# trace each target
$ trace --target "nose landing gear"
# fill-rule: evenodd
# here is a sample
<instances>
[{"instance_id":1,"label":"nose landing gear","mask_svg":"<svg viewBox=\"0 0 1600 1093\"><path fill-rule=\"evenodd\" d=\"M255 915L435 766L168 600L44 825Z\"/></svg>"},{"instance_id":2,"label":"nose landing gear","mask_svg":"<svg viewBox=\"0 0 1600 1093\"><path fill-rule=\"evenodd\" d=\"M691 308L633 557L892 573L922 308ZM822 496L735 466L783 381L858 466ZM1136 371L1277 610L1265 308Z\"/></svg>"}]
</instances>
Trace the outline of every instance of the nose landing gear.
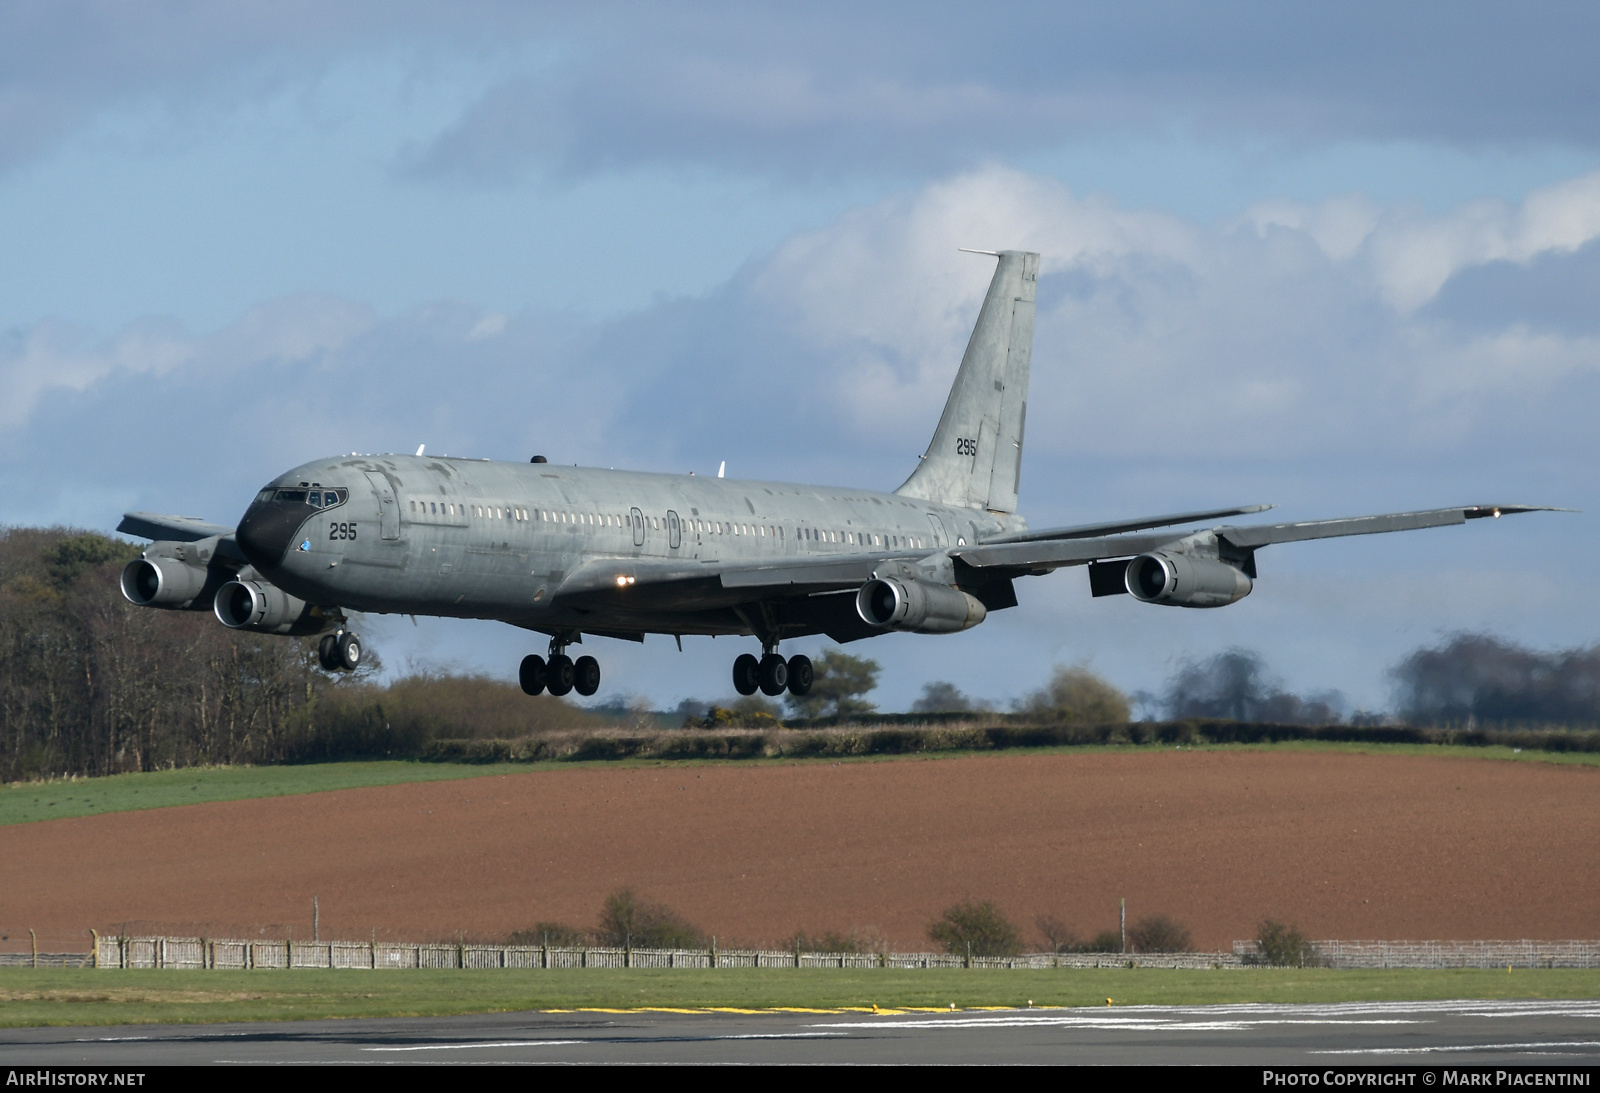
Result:
<instances>
[{"instance_id":1,"label":"nose landing gear","mask_svg":"<svg viewBox=\"0 0 1600 1093\"><path fill-rule=\"evenodd\" d=\"M601 680L601 669L593 656L581 656L575 661L564 654L569 639L559 636L551 641L548 661L535 654L526 655L519 668L519 683L526 694L537 695L545 691L557 697L564 696L575 690L582 696L591 696L598 691Z\"/></svg>"},{"instance_id":2,"label":"nose landing gear","mask_svg":"<svg viewBox=\"0 0 1600 1093\"><path fill-rule=\"evenodd\" d=\"M776 651L776 643L765 648L759 661L753 654L741 654L735 661L733 668L733 680L736 691L742 695L752 695L758 690L771 698L787 692L798 697L809 693L814 679L814 671L810 659L800 654L786 660Z\"/></svg>"}]
</instances>

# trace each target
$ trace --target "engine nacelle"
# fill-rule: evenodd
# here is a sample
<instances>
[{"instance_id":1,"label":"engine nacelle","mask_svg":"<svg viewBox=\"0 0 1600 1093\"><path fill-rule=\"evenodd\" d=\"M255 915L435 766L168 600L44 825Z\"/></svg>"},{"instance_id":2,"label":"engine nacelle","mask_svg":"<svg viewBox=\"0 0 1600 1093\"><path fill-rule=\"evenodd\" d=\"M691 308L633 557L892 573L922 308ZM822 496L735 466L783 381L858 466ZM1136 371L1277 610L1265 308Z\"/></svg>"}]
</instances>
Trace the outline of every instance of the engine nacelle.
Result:
<instances>
[{"instance_id":1,"label":"engine nacelle","mask_svg":"<svg viewBox=\"0 0 1600 1093\"><path fill-rule=\"evenodd\" d=\"M860 617L871 625L899 631L923 633L951 633L965 630L982 623L987 613L985 606L972 595L950 586L917 580L888 577L870 580L858 592L856 604Z\"/></svg>"},{"instance_id":2,"label":"engine nacelle","mask_svg":"<svg viewBox=\"0 0 1600 1093\"><path fill-rule=\"evenodd\" d=\"M120 581L122 593L129 602L139 606L178 609L189 609L206 584L207 570L187 565L174 559L157 557L135 559L125 566Z\"/></svg>"},{"instance_id":3,"label":"engine nacelle","mask_svg":"<svg viewBox=\"0 0 1600 1093\"><path fill-rule=\"evenodd\" d=\"M235 566L218 558L218 539L214 537L196 542L154 541L140 556L125 566L120 579L121 591L126 599L137 606L179 610L209 610L217 590L234 576Z\"/></svg>"},{"instance_id":4,"label":"engine nacelle","mask_svg":"<svg viewBox=\"0 0 1600 1093\"><path fill-rule=\"evenodd\" d=\"M320 612L305 602L264 581L250 580L231 580L219 589L214 600L214 612L219 621L230 628L285 635L306 635L318 633L330 625Z\"/></svg>"},{"instance_id":5,"label":"engine nacelle","mask_svg":"<svg viewBox=\"0 0 1600 1093\"><path fill-rule=\"evenodd\" d=\"M1253 588L1251 578L1235 567L1215 559L1174 552L1159 551L1138 556L1128 563L1125 580L1128 591L1137 599L1148 603L1199 608L1220 607L1236 602L1250 593Z\"/></svg>"}]
</instances>

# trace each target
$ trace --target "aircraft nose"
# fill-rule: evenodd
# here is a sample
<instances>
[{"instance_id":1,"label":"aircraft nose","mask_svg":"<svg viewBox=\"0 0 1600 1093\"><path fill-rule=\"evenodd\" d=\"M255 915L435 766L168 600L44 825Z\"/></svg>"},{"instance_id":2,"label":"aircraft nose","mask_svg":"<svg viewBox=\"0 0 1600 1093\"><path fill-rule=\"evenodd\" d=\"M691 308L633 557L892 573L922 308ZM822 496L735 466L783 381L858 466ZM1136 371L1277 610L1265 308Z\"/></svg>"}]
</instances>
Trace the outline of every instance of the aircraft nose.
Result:
<instances>
[{"instance_id":1,"label":"aircraft nose","mask_svg":"<svg viewBox=\"0 0 1600 1093\"><path fill-rule=\"evenodd\" d=\"M299 529L313 513L303 502L269 500L252 504L242 518L235 533L235 539L241 551L253 566L261 570L271 569L281 564Z\"/></svg>"}]
</instances>

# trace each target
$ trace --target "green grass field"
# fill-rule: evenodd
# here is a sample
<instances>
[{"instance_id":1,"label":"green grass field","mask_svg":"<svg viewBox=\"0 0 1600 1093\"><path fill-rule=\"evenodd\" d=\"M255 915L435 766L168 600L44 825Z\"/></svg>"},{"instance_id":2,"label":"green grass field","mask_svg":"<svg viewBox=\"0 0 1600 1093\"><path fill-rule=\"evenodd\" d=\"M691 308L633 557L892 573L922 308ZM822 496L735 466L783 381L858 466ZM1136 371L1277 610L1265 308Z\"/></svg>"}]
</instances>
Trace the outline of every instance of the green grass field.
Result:
<instances>
[{"instance_id":1,"label":"green grass field","mask_svg":"<svg viewBox=\"0 0 1600 1093\"><path fill-rule=\"evenodd\" d=\"M291 795L364 787L476 777L527 771L532 764L437 764L406 761L371 761L279 766L204 767L67 780L9 783L0 788L0 825L210 802Z\"/></svg>"},{"instance_id":2,"label":"green grass field","mask_svg":"<svg viewBox=\"0 0 1600 1093\"><path fill-rule=\"evenodd\" d=\"M219 801L280 796L373 786L467 778L578 766L651 766L716 763L892 762L909 756L876 755L850 758L711 760L631 759L612 761L468 764L397 761L344 762L262 767L201 767L93 778L11 783L0 786L0 826L71 817ZM1475 747L1416 744L1375 745L1369 743L1289 742L1274 744L1184 746L1184 750L1211 751L1309 750L1388 755L1538 762L1600 767L1600 753L1516 751L1508 747ZM918 760L985 755L1013 755L1164 750L1158 745L1109 747L1104 746L917 753Z\"/></svg>"},{"instance_id":3,"label":"green grass field","mask_svg":"<svg viewBox=\"0 0 1600 1093\"><path fill-rule=\"evenodd\" d=\"M1600 998L1600 970L1529 970L1335 971L1316 969L1226 969L1207 971L1100 969L1017 971L981 970L855 970L815 969L455 971L127 971L80 969L4 969L0 971L0 1027L284 1020L582 1009L858 1009L1019 1007L1119 1005L1499 999Z\"/></svg>"}]
</instances>

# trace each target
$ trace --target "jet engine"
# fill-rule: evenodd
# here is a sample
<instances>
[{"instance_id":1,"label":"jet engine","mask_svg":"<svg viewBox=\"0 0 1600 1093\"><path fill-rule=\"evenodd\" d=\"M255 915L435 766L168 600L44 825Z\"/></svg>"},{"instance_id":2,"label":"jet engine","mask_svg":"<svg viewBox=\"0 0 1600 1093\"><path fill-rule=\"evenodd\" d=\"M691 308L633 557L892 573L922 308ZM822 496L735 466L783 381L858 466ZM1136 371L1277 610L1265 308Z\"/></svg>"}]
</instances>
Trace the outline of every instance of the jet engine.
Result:
<instances>
[{"instance_id":1,"label":"jet engine","mask_svg":"<svg viewBox=\"0 0 1600 1093\"><path fill-rule=\"evenodd\" d=\"M285 635L310 635L326 629L331 623L316 608L264 581L252 580L233 580L219 588L214 601L214 612L219 621L230 628Z\"/></svg>"},{"instance_id":2,"label":"jet engine","mask_svg":"<svg viewBox=\"0 0 1600 1093\"><path fill-rule=\"evenodd\" d=\"M233 576L234 567L220 563L215 553L215 540L204 540L198 543L156 542L124 567L120 581L121 591L128 601L138 606L180 610L205 610L211 607L216 591Z\"/></svg>"},{"instance_id":3,"label":"jet engine","mask_svg":"<svg viewBox=\"0 0 1600 1093\"><path fill-rule=\"evenodd\" d=\"M1148 603L1199 608L1218 607L1236 602L1250 593L1253 588L1251 578L1235 567L1219 560L1175 552L1159 551L1138 556L1128 563L1125 578L1127 589L1135 598Z\"/></svg>"},{"instance_id":4,"label":"jet engine","mask_svg":"<svg viewBox=\"0 0 1600 1093\"><path fill-rule=\"evenodd\" d=\"M987 615L986 607L972 595L950 586L912 579L874 578L861 587L856 599L857 611L862 619L872 625L898 631L925 633L952 633L968 629L981 623Z\"/></svg>"}]
</instances>

